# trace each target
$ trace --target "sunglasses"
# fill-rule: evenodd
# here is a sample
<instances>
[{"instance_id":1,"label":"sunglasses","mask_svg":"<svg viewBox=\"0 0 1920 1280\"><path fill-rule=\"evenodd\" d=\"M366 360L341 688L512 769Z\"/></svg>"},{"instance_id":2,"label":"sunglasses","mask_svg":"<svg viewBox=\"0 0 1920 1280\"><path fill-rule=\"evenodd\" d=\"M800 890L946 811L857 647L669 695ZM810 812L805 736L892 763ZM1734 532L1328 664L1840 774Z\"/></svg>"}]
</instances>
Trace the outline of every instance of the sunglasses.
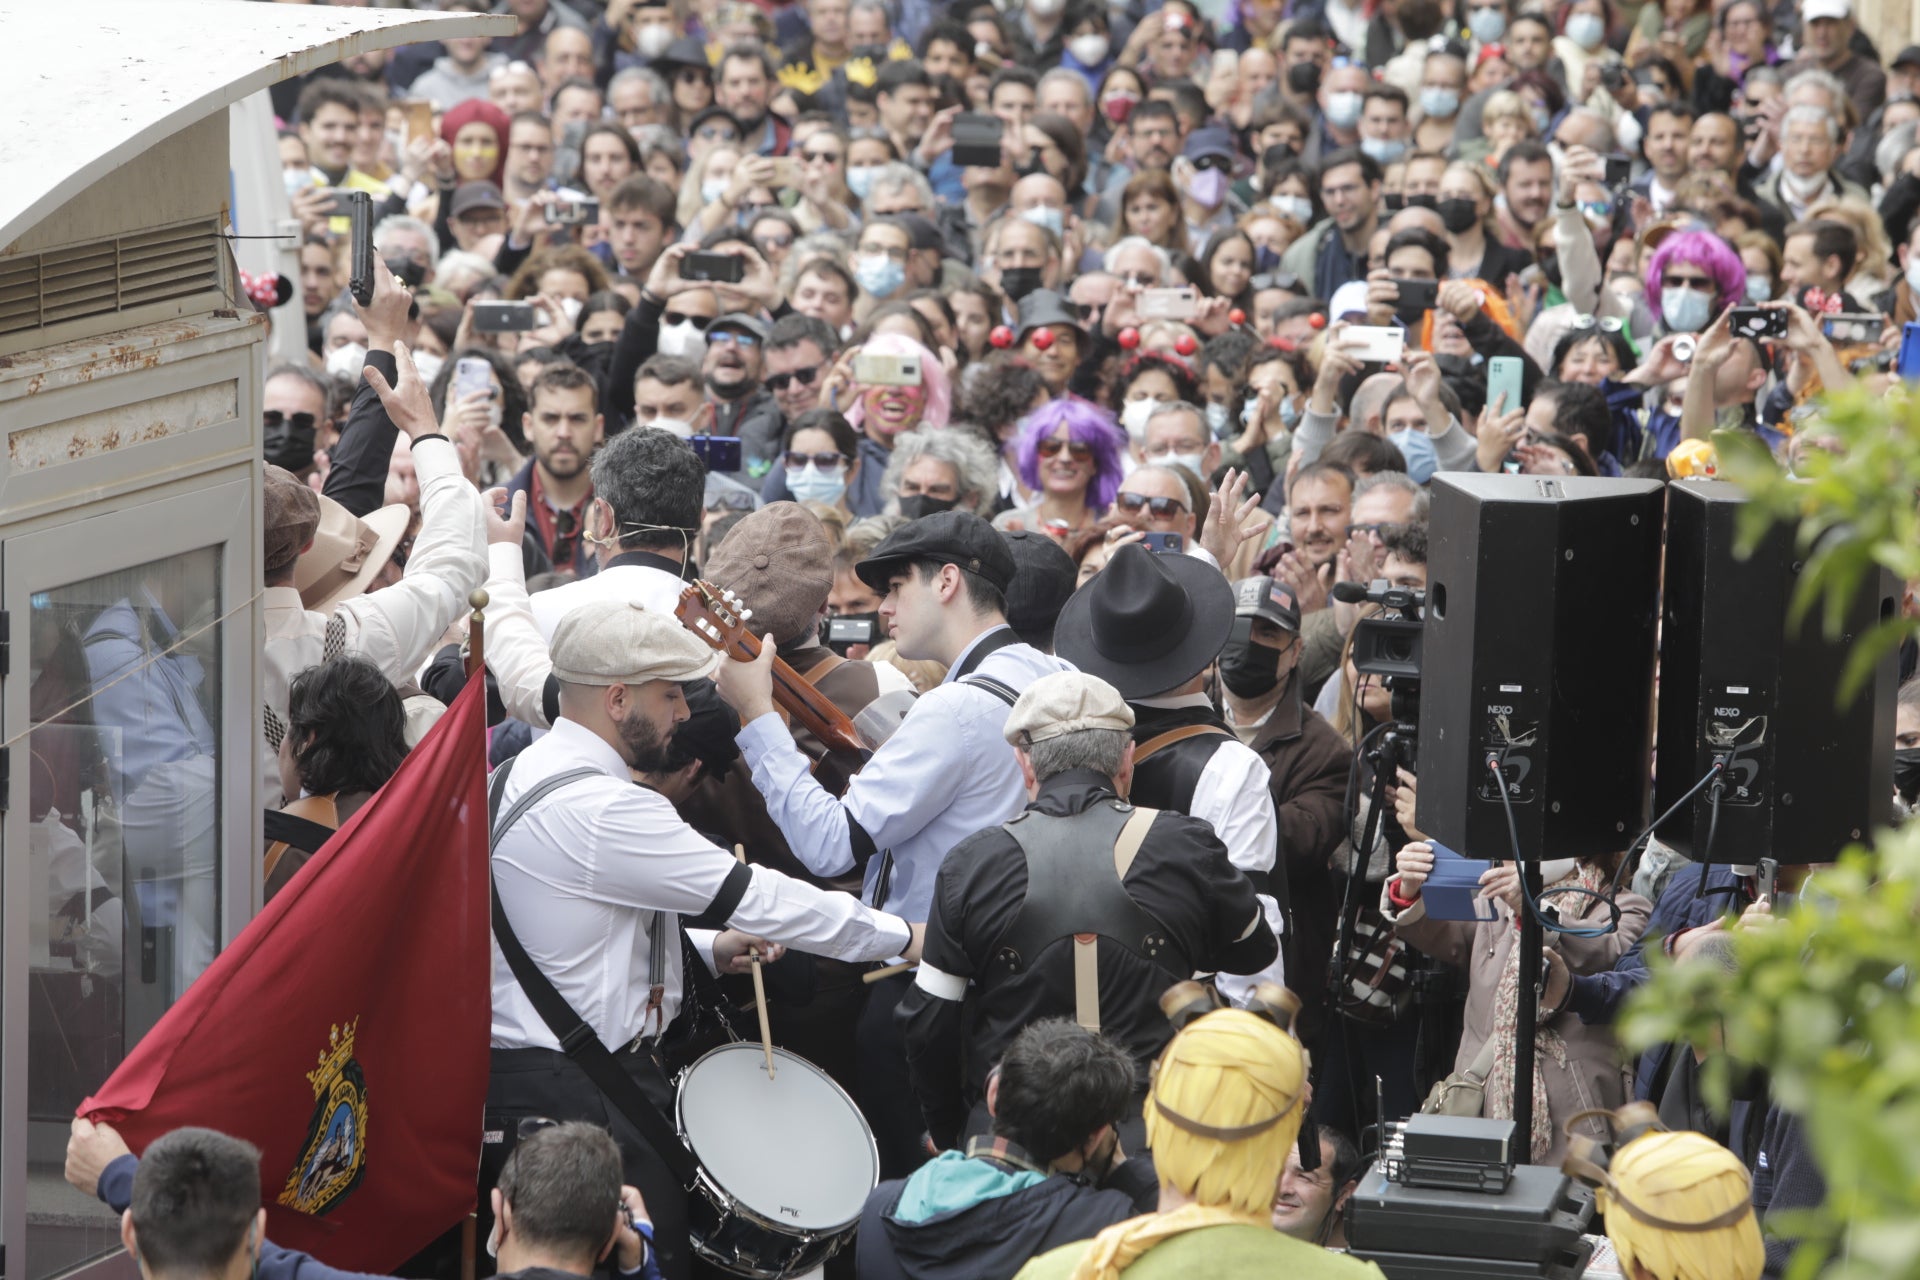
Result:
<instances>
[{"instance_id":1,"label":"sunglasses","mask_svg":"<svg viewBox=\"0 0 1920 1280\"><path fill-rule=\"evenodd\" d=\"M720 345L732 344L748 348L758 347L759 340L755 335L730 329L719 332L709 332L708 339L711 344Z\"/></svg>"},{"instance_id":2,"label":"sunglasses","mask_svg":"<svg viewBox=\"0 0 1920 1280\"><path fill-rule=\"evenodd\" d=\"M305 433L315 430L316 417L312 413L298 412L288 415L276 410L263 411L263 426L270 429L278 427L287 422L297 431Z\"/></svg>"},{"instance_id":3,"label":"sunglasses","mask_svg":"<svg viewBox=\"0 0 1920 1280\"><path fill-rule=\"evenodd\" d=\"M1662 285L1687 289L1705 293L1713 293L1715 288L1712 281L1704 277L1680 276L1667 274L1662 276Z\"/></svg>"},{"instance_id":4,"label":"sunglasses","mask_svg":"<svg viewBox=\"0 0 1920 1280\"><path fill-rule=\"evenodd\" d=\"M1206 170L1211 169L1230 174L1233 167L1233 160L1217 155L1204 155L1191 162L1196 170Z\"/></svg>"},{"instance_id":5,"label":"sunglasses","mask_svg":"<svg viewBox=\"0 0 1920 1280\"><path fill-rule=\"evenodd\" d=\"M1134 273L1127 273L1119 276L1123 283L1142 288L1148 288L1157 286L1160 278L1154 274L1139 272Z\"/></svg>"},{"instance_id":6,"label":"sunglasses","mask_svg":"<svg viewBox=\"0 0 1920 1280\"><path fill-rule=\"evenodd\" d=\"M1345 536L1351 538L1357 534L1373 538L1383 539L1390 536L1397 536L1409 526L1396 522L1369 522L1367 523L1353 523L1345 526Z\"/></svg>"},{"instance_id":7,"label":"sunglasses","mask_svg":"<svg viewBox=\"0 0 1920 1280\"><path fill-rule=\"evenodd\" d=\"M1177 499L1165 497L1150 497L1127 493L1119 493L1114 502L1124 513L1137 514L1144 510L1156 518L1167 518L1189 512L1187 504Z\"/></svg>"},{"instance_id":8,"label":"sunglasses","mask_svg":"<svg viewBox=\"0 0 1920 1280\"><path fill-rule=\"evenodd\" d=\"M1051 458L1059 455L1064 450L1074 461L1086 461L1092 458L1092 449L1090 445L1079 441L1066 441L1050 438L1038 442L1037 452L1040 457Z\"/></svg>"},{"instance_id":9,"label":"sunglasses","mask_svg":"<svg viewBox=\"0 0 1920 1280\"><path fill-rule=\"evenodd\" d=\"M670 310L662 312L662 322L669 326L691 323L699 330L704 331L708 328L716 317L706 316L690 315L676 311Z\"/></svg>"},{"instance_id":10,"label":"sunglasses","mask_svg":"<svg viewBox=\"0 0 1920 1280\"><path fill-rule=\"evenodd\" d=\"M802 386L810 386L814 384L819 371L813 367L789 372L767 375L764 380L765 385L771 392L778 393L784 391L790 383L797 381Z\"/></svg>"},{"instance_id":11,"label":"sunglasses","mask_svg":"<svg viewBox=\"0 0 1920 1280\"><path fill-rule=\"evenodd\" d=\"M848 461L845 455L838 452L809 453L789 450L784 453L784 462L786 467L793 470L802 470L810 463L820 472L836 471L844 467Z\"/></svg>"},{"instance_id":12,"label":"sunglasses","mask_svg":"<svg viewBox=\"0 0 1920 1280\"><path fill-rule=\"evenodd\" d=\"M774 252L788 249L794 244L794 237L788 236L771 236L755 237L755 243L765 252Z\"/></svg>"}]
</instances>

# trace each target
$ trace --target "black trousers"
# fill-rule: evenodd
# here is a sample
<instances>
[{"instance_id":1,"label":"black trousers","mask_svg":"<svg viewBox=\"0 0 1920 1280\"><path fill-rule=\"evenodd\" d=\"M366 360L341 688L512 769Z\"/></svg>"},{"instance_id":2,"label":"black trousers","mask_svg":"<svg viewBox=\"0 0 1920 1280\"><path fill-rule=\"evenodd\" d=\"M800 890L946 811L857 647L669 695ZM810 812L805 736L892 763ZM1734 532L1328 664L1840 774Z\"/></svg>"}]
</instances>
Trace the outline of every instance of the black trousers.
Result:
<instances>
[{"instance_id":1,"label":"black trousers","mask_svg":"<svg viewBox=\"0 0 1920 1280\"><path fill-rule=\"evenodd\" d=\"M693 1274L687 1215L687 1194L631 1121L611 1105L583 1070L560 1052L541 1049L492 1050L485 1120L486 1132L502 1137L483 1146L480 1178L478 1239L483 1244L492 1228L491 1192L508 1152L515 1143L519 1121L533 1117L585 1121L608 1129L622 1152L624 1180L641 1191L654 1227L654 1243L663 1275L670 1280L685 1280ZM670 1121L674 1113L674 1092L651 1050L616 1055L646 1095Z\"/></svg>"},{"instance_id":2,"label":"black trousers","mask_svg":"<svg viewBox=\"0 0 1920 1280\"><path fill-rule=\"evenodd\" d=\"M903 1039L893 1014L914 980L912 973L902 973L878 981L867 988L867 1001L856 1032L858 1088L854 1096L873 1130L880 1157L882 1180L905 1178L927 1159L921 1140L926 1128L908 1070Z\"/></svg>"}]
</instances>

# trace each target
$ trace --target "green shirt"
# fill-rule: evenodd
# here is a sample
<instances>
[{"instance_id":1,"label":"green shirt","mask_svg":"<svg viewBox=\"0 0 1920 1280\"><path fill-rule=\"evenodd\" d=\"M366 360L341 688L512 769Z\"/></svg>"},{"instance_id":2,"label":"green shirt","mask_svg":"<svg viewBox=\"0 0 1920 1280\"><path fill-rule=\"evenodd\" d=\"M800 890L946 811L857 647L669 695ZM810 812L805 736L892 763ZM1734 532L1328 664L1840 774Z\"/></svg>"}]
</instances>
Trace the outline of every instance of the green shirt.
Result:
<instances>
[{"instance_id":1,"label":"green shirt","mask_svg":"<svg viewBox=\"0 0 1920 1280\"><path fill-rule=\"evenodd\" d=\"M1125 1280L1190 1280L1195 1277L1224 1280L1385 1280L1377 1265L1332 1252L1268 1229L1245 1225L1222 1225L1202 1228L1177 1235L1156 1245L1124 1271ZM1077 1242L1054 1249L1030 1261L1014 1280L1066 1280L1087 1249L1089 1242Z\"/></svg>"}]
</instances>

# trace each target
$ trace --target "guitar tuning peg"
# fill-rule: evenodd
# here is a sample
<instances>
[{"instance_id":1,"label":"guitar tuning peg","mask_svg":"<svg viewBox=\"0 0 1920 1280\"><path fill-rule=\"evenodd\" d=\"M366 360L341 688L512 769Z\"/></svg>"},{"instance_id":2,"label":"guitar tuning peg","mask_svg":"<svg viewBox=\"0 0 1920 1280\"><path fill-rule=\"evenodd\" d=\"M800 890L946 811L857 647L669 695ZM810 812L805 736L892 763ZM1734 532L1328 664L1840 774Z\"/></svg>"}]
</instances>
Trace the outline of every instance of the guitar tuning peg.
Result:
<instances>
[{"instance_id":1,"label":"guitar tuning peg","mask_svg":"<svg viewBox=\"0 0 1920 1280\"><path fill-rule=\"evenodd\" d=\"M754 615L752 609L743 609L740 614L740 618L742 622L750 620Z\"/></svg>"}]
</instances>

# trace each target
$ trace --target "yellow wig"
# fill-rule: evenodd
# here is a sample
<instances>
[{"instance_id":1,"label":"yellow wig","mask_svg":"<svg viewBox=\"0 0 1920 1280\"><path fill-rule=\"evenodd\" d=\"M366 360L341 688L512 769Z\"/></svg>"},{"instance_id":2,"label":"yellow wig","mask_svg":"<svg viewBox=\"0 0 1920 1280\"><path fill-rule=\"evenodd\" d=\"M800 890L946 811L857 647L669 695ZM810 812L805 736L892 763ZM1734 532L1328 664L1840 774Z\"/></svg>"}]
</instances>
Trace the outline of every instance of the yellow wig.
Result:
<instances>
[{"instance_id":1,"label":"yellow wig","mask_svg":"<svg viewBox=\"0 0 1920 1280\"><path fill-rule=\"evenodd\" d=\"M1756 1280L1762 1274L1766 1255L1752 1204L1749 1172L1730 1151L1699 1133L1655 1131L1633 1139L1613 1154L1607 1170L1609 1180L1596 1188L1597 1203L1606 1216L1607 1232L1626 1274L1637 1264L1659 1280Z\"/></svg>"}]
</instances>

